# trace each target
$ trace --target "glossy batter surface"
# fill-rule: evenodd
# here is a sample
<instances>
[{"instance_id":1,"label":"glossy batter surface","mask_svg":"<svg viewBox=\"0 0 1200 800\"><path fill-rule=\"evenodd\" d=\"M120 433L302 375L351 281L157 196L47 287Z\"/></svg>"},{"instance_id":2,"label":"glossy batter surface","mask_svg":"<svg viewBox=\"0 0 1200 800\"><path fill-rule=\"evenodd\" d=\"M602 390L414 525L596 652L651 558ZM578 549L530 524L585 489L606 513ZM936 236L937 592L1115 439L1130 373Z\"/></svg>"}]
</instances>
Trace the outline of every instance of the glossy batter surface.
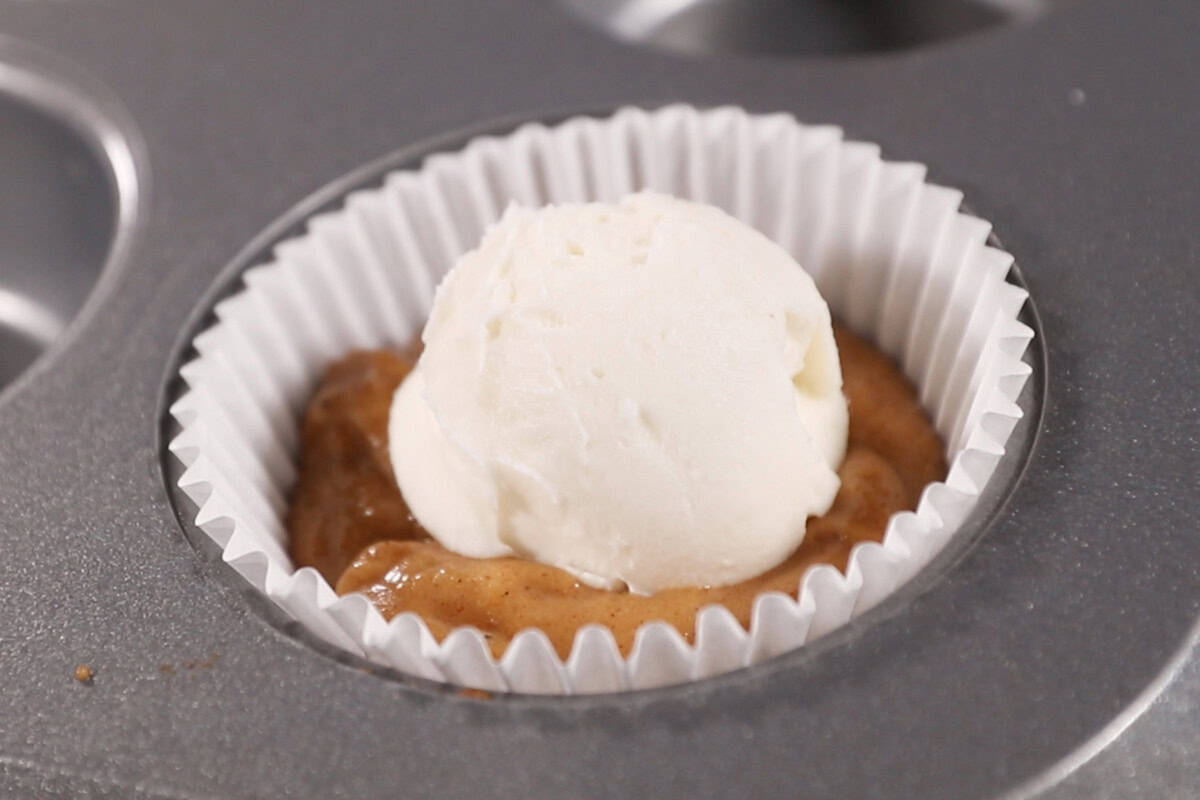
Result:
<instances>
[{"instance_id":1,"label":"glossy batter surface","mask_svg":"<svg viewBox=\"0 0 1200 800\"><path fill-rule=\"evenodd\" d=\"M691 642L697 610L714 602L725 606L747 627L754 598L766 590L795 595L805 569L824 562L844 570L851 548L860 541L880 540L891 513L915 507L923 486L946 476L943 446L908 381L883 354L841 326L834 325L850 412L849 446L839 474L843 483L829 513L809 520L803 543L784 563L759 576L730 586L678 588L644 596L588 588L560 569L516 558L472 559L455 554L436 544L412 517L394 481L387 451L387 418L393 392L415 363L417 352L367 351L353 353L330 367L306 411L302 434L300 474L288 515L291 554L297 566L315 566L340 593L363 592L388 617L407 611L419 613L439 639L455 627L470 625L482 630L497 657L516 633L531 626L544 630L562 658L568 656L576 629L592 622L610 627L623 653L629 653L637 627L649 620L666 620Z\"/></svg>"}]
</instances>

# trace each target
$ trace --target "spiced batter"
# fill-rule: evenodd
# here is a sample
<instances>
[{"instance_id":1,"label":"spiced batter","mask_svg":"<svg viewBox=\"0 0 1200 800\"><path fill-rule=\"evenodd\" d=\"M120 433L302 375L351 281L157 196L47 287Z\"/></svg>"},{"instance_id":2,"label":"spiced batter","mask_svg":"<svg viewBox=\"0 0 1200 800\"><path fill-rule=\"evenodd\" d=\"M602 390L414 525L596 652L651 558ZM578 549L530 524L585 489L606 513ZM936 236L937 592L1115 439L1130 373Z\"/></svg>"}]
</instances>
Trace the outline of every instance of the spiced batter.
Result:
<instances>
[{"instance_id":1,"label":"spiced batter","mask_svg":"<svg viewBox=\"0 0 1200 800\"><path fill-rule=\"evenodd\" d=\"M595 622L611 629L622 652L628 655L638 626L650 620L666 620L691 642L697 610L708 604L723 604L747 628L754 598L765 590L796 594L801 576L811 564L828 563L844 570L851 548L860 541L880 540L891 513L915 507L924 486L947 475L942 444L909 382L884 355L840 325L834 326L850 413L848 451L839 473L842 484L829 513L809 520L803 544L782 564L755 578L728 586L675 588L647 596L593 589L558 568L516 558L473 559L450 552L431 539L410 513L396 485L387 450L387 421L393 392L416 363L417 351L355 351L329 369L307 409L303 426L299 477L287 519L292 557L297 566L315 566L340 593L364 592L388 619L407 610L418 613L439 640L455 627L470 625L482 630L497 658L518 631L532 627L543 629L562 658L568 656L576 629Z\"/></svg>"}]
</instances>

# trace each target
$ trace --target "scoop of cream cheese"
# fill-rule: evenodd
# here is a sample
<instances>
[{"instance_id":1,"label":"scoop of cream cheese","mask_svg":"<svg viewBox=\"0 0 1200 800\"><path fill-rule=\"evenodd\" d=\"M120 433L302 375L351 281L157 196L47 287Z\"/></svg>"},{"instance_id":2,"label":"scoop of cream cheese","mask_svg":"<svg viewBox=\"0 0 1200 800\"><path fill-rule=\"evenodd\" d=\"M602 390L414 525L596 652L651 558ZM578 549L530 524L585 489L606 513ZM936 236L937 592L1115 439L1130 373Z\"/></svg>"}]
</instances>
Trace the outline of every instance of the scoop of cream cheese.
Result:
<instances>
[{"instance_id":1,"label":"scoop of cream cheese","mask_svg":"<svg viewBox=\"0 0 1200 800\"><path fill-rule=\"evenodd\" d=\"M394 395L389 422L389 451L399 487L418 521L446 548L473 557L516 555L568 570L592 585L650 593L670 587L729 584L750 578L780 563L800 544L808 517L828 510L840 485L836 470L844 455L849 420L829 311L810 277L782 248L715 207L642 192L614 204L568 204L535 210L511 205L474 251L464 254L437 290L418 365Z\"/></svg>"}]
</instances>

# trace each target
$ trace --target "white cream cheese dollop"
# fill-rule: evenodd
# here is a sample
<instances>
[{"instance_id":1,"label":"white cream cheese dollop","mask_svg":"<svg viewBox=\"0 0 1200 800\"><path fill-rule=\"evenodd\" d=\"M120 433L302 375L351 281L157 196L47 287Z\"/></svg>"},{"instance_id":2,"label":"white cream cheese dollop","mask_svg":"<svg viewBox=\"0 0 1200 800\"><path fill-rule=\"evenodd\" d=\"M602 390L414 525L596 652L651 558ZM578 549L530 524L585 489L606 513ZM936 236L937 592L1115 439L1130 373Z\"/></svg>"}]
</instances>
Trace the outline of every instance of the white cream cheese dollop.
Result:
<instances>
[{"instance_id":1,"label":"white cream cheese dollop","mask_svg":"<svg viewBox=\"0 0 1200 800\"><path fill-rule=\"evenodd\" d=\"M533 210L512 205L475 250L464 255L441 283L423 337L425 349L416 368L395 394L389 419L389 448L398 484L415 517L446 548L475 558L514 554L568 570L590 584L650 593L670 587L732 584L759 574L783 561L802 541L807 517L827 512L840 485L836 471L845 453L848 419L829 311L808 274L778 245L715 207L642 192L614 204L568 204Z\"/></svg>"}]
</instances>

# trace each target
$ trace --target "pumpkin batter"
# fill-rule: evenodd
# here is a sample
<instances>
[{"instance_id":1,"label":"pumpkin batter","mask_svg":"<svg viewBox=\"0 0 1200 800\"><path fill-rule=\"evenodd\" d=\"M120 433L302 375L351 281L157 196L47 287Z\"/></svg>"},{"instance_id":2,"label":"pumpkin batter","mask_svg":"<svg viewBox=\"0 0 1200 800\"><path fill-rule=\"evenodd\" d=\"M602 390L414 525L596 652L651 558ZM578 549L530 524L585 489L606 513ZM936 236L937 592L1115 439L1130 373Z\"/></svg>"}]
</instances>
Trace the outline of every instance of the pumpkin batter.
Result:
<instances>
[{"instance_id":1,"label":"pumpkin batter","mask_svg":"<svg viewBox=\"0 0 1200 800\"><path fill-rule=\"evenodd\" d=\"M434 541L412 516L395 483L387 450L387 421L393 393L416 362L418 351L358 351L329 367L304 417L299 475L286 522L294 564L315 567L341 594L364 592L388 619L407 610L419 614L439 640L456 627L472 625L483 633L498 658L518 631L533 627L545 632L561 657L567 658L577 629L592 622L609 627L623 653L629 654L637 627L650 620L665 620L692 642L696 612L707 604L723 604L747 628L755 596L773 590L795 596L803 573L812 564L829 563L842 570L855 543L882 538L888 518L896 511L914 509L924 486L946 476L943 445L918 402L914 388L885 355L837 323L834 327L850 414L848 450L839 472L841 487L828 513L809 519L803 543L786 561L757 577L729 586L675 588L646 596L595 589L582 584L564 570L519 558L472 559L450 552Z\"/></svg>"}]
</instances>

